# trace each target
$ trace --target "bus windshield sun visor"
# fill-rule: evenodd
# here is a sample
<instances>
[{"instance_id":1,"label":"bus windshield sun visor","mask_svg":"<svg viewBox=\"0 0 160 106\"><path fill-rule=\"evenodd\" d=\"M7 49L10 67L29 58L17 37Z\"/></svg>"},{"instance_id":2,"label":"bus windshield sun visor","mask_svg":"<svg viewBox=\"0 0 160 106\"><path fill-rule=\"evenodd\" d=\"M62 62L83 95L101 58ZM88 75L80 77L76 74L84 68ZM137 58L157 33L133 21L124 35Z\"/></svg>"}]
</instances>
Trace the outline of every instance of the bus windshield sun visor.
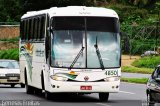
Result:
<instances>
[{"instance_id":1,"label":"bus windshield sun visor","mask_svg":"<svg viewBox=\"0 0 160 106\"><path fill-rule=\"evenodd\" d=\"M83 17L53 17L53 21L52 25L55 30L84 30L85 29L84 18L85 17L81 18Z\"/></svg>"},{"instance_id":2,"label":"bus windshield sun visor","mask_svg":"<svg viewBox=\"0 0 160 106\"><path fill-rule=\"evenodd\" d=\"M95 31L110 32L119 33L119 22L117 18L109 17L53 17L53 21L52 25L55 30L85 30L85 26L87 30L88 31ZM85 18L86 20L86 25L85 22Z\"/></svg>"}]
</instances>

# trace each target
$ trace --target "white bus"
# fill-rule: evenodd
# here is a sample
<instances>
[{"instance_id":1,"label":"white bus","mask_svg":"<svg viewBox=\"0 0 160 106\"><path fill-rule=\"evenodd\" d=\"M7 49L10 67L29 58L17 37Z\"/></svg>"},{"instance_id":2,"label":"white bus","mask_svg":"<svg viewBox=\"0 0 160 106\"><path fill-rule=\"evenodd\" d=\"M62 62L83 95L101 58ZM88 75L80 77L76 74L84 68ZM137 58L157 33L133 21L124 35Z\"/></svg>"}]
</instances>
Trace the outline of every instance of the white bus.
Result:
<instances>
[{"instance_id":1,"label":"white bus","mask_svg":"<svg viewBox=\"0 0 160 106\"><path fill-rule=\"evenodd\" d=\"M116 12L110 9L93 7L77 6L69 6L67 7L61 7L59 8L55 7L45 10L28 12L22 16L21 20L20 55L20 60L21 80L26 86L26 92L30 94L37 92L41 92L45 93L45 97L48 99L52 98L52 93L77 93L75 94L83 93L81 94L90 93L98 93L100 101L107 101L109 97L109 93L114 93L119 91L121 71L121 56L120 43L119 24L119 20L118 16Z\"/></svg>"}]
</instances>

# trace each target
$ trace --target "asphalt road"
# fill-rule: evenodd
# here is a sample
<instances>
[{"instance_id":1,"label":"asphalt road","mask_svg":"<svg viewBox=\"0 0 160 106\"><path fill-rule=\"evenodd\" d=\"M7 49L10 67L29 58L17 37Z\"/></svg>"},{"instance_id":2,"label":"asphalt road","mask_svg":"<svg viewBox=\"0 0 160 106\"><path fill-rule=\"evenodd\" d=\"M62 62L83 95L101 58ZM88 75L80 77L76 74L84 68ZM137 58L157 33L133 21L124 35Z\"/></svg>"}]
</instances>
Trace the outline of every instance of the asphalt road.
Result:
<instances>
[{"instance_id":1,"label":"asphalt road","mask_svg":"<svg viewBox=\"0 0 160 106\"><path fill-rule=\"evenodd\" d=\"M3 106L9 106L7 105L13 106L17 105L18 106L25 105L32 106L30 105L38 106L36 105L47 106L145 106L146 102L146 97L145 93L146 85L140 84L131 84L122 82L121 84L120 91L119 93L111 93L108 102L100 102L98 98L98 94L92 94L80 96L74 95L69 95L65 94L55 95L53 100L46 100L43 95L30 95L25 93L25 89L24 88L20 88L20 86L18 85L14 88L10 88L10 86L6 85L0 85L0 101Z\"/></svg>"},{"instance_id":2,"label":"asphalt road","mask_svg":"<svg viewBox=\"0 0 160 106\"><path fill-rule=\"evenodd\" d=\"M122 72L122 73L121 77L130 78L148 78L152 75L150 74L146 74L134 73L130 73Z\"/></svg>"}]
</instances>

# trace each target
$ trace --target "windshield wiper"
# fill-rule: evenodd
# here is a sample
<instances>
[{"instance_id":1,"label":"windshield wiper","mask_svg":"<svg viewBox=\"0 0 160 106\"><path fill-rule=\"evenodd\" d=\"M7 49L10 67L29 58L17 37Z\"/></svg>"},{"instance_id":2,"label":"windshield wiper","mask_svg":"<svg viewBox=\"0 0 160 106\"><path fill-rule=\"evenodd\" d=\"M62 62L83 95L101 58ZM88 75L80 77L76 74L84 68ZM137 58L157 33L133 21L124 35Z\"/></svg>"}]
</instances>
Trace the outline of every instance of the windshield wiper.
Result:
<instances>
[{"instance_id":1,"label":"windshield wiper","mask_svg":"<svg viewBox=\"0 0 160 106\"><path fill-rule=\"evenodd\" d=\"M7 67L0 66L0 68L5 68Z\"/></svg>"},{"instance_id":2,"label":"windshield wiper","mask_svg":"<svg viewBox=\"0 0 160 106\"><path fill-rule=\"evenodd\" d=\"M79 52L70 66L69 69L73 68L74 65L77 61L81 54L82 54L85 47L82 46L81 50Z\"/></svg>"},{"instance_id":3,"label":"windshield wiper","mask_svg":"<svg viewBox=\"0 0 160 106\"><path fill-rule=\"evenodd\" d=\"M99 62L101 66L102 70L106 69L104 67L103 60L102 60L100 52L98 46L97 39L97 35L96 37L96 44L94 46L96 49L96 53L99 60Z\"/></svg>"}]
</instances>

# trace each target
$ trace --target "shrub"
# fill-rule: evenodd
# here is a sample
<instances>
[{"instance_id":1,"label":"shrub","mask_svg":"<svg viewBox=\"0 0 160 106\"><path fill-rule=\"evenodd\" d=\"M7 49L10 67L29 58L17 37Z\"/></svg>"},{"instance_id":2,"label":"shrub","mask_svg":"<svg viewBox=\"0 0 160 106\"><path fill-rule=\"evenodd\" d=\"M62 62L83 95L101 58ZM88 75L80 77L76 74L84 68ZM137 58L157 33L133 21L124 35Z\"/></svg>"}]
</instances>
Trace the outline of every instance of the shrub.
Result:
<instances>
[{"instance_id":1,"label":"shrub","mask_svg":"<svg viewBox=\"0 0 160 106\"><path fill-rule=\"evenodd\" d=\"M16 49L12 49L8 50L0 51L0 59L8 59L19 60L19 49L17 47Z\"/></svg>"},{"instance_id":2,"label":"shrub","mask_svg":"<svg viewBox=\"0 0 160 106\"><path fill-rule=\"evenodd\" d=\"M160 56L148 56L150 57L145 57L138 60L134 61L132 65L138 67L152 68L154 68L158 65L160 64Z\"/></svg>"},{"instance_id":3,"label":"shrub","mask_svg":"<svg viewBox=\"0 0 160 106\"><path fill-rule=\"evenodd\" d=\"M7 38L1 39L0 40L0 41L13 42L18 42L19 41L19 37L14 37L16 38L11 38L5 39Z\"/></svg>"},{"instance_id":4,"label":"shrub","mask_svg":"<svg viewBox=\"0 0 160 106\"><path fill-rule=\"evenodd\" d=\"M133 83L146 84L148 80L148 78L123 78L122 76L121 81Z\"/></svg>"},{"instance_id":5,"label":"shrub","mask_svg":"<svg viewBox=\"0 0 160 106\"><path fill-rule=\"evenodd\" d=\"M134 73L138 73L149 74L153 74L151 73L155 70L154 69L148 68L140 68L132 66L123 66L122 68L122 72Z\"/></svg>"}]
</instances>

